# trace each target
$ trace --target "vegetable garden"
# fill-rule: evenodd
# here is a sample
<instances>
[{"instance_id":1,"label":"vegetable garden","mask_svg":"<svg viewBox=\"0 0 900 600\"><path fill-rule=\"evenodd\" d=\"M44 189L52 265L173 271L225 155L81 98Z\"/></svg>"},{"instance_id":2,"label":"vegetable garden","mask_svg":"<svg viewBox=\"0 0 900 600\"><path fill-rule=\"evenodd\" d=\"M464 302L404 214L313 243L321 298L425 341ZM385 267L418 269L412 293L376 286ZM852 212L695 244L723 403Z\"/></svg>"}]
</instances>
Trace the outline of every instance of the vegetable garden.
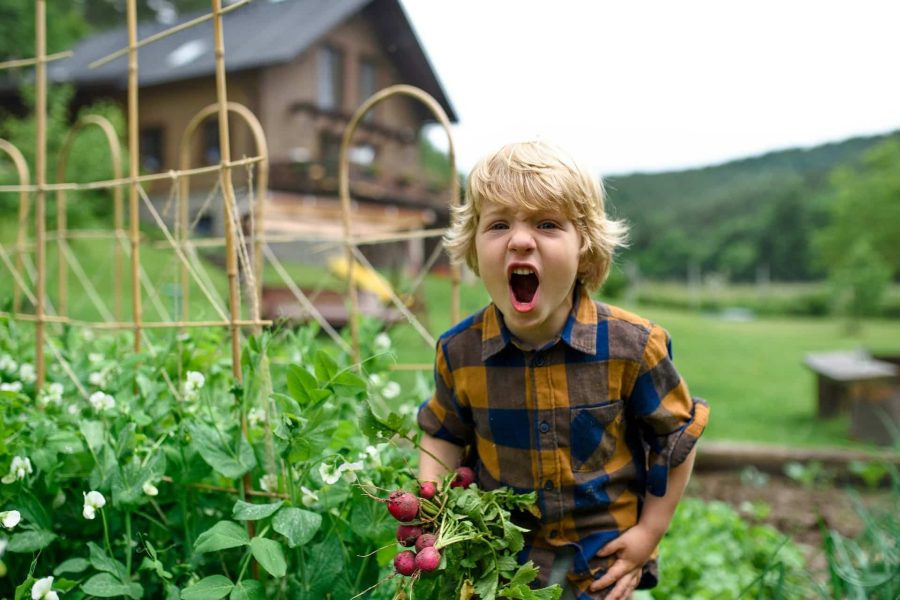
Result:
<instances>
[{"instance_id":1,"label":"vegetable garden","mask_svg":"<svg viewBox=\"0 0 900 600\"><path fill-rule=\"evenodd\" d=\"M92 184L46 183L40 124L37 129L36 184L28 184L27 166L13 147L2 146L20 171L20 185L0 188L20 195L19 242L13 257L1 246L3 262L15 280L16 294L0 317L0 597L41 599L98 597L211 599L490 598L551 599L559 596L558 588L531 589L535 570L514 560L523 536L510 515L529 508L533 499L504 490L487 493L452 477L428 491L416 479L416 405L430 394L431 380L419 369L398 374L397 350L381 322L359 318L352 265L363 258L350 223L346 150L354 128L370 107L397 93L410 96L435 109L427 97L409 88L382 91L363 105L350 122L342 144L341 193L344 206L350 326L339 333L321 321L295 328L259 319L257 276L267 255L265 241L254 227L244 239L230 174L237 165L259 168L257 182L264 182L267 158L262 137L259 156L233 162L228 154L228 112L237 110L227 100L222 52L217 52L217 104L204 116L218 116L222 145L219 189L226 226L224 248L228 285L222 300L192 254L189 223L183 218L174 234L159 220L153 225L175 251L179 279L207 297L217 320L190 320L186 302L178 320L144 321L142 298L159 296L142 284L138 203L146 201L141 185L155 176L138 174L136 133L129 127L129 176ZM772 527L751 524L726 504L687 500L662 545L663 586L651 593L658 598L896 597L900 525L893 514L870 511L860 539L828 536L829 580L813 578L797 545ZM114 309L104 323L72 318L59 294L50 304L46 278L46 193L57 192L59 264L79 264L67 249L65 193L92 187L112 190L117 214L111 238L118 257L131 263L130 311ZM36 72L39 124L46 105L46 55L41 46L43 0L38 1ZM451 318L459 318L458 270L451 273ZM88 276L74 268L86 296L102 304ZM222 51L220 1L212 1L217 48ZM31 197L35 206L33 245L24 241ZM134 0L129 0L130 58L135 61ZM430 334L407 312L408 326L430 343ZM127 187L129 230L125 231L121 189ZM262 193L249 211L263 210ZM200 171L185 168L176 180ZM137 94L136 79L129 82L129 94Z\"/></svg>"}]
</instances>

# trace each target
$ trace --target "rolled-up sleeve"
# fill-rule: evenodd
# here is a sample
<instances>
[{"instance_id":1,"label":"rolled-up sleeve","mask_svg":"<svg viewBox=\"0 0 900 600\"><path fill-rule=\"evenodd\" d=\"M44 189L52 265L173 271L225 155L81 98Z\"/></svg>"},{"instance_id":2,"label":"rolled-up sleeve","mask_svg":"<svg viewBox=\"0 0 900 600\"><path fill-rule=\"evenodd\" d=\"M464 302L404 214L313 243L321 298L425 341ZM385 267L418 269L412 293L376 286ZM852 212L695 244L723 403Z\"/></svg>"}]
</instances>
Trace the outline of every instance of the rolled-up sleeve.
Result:
<instances>
[{"instance_id":1,"label":"rolled-up sleeve","mask_svg":"<svg viewBox=\"0 0 900 600\"><path fill-rule=\"evenodd\" d=\"M664 496L666 492L669 470L683 463L704 431L708 421L709 407L705 401L691 396L685 383L672 362L671 342L668 333L663 329L654 325L651 329L644 349L641 364L629 402L631 414L640 422L645 446L647 450L647 491L656 496Z\"/></svg>"},{"instance_id":2,"label":"rolled-up sleeve","mask_svg":"<svg viewBox=\"0 0 900 600\"><path fill-rule=\"evenodd\" d=\"M433 396L419 407L417 420L419 427L426 433L436 438L444 440L457 445L464 446L471 443L473 439L474 431L471 415L471 410L460 404L453 383L453 375L445 353L445 349L439 341L436 351L434 373L435 390Z\"/></svg>"}]
</instances>

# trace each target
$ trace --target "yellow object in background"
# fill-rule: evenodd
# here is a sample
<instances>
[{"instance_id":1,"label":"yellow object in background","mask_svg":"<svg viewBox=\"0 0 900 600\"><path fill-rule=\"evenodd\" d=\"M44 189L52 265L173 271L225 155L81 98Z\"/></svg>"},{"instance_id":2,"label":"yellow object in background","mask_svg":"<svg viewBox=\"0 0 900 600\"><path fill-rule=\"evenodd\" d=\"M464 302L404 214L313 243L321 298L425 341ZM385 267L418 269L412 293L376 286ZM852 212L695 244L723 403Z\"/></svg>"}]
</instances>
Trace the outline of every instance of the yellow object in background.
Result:
<instances>
[{"instance_id":1,"label":"yellow object in background","mask_svg":"<svg viewBox=\"0 0 900 600\"><path fill-rule=\"evenodd\" d=\"M380 300L385 303L390 300L392 287L388 281L383 278L380 274L356 261L354 261L353 278L357 286L373 294ZM336 276L346 280L348 272L348 262L345 256L334 256L328 259L328 264L329 270Z\"/></svg>"}]
</instances>

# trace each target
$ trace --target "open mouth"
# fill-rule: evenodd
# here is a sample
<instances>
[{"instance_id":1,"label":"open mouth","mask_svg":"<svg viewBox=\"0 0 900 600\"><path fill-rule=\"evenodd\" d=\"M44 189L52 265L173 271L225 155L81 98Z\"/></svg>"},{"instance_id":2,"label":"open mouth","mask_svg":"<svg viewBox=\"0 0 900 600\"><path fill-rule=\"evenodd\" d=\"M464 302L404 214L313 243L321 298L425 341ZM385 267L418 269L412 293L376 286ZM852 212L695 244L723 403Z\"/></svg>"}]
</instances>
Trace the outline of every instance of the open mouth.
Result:
<instances>
[{"instance_id":1,"label":"open mouth","mask_svg":"<svg viewBox=\"0 0 900 600\"><path fill-rule=\"evenodd\" d=\"M513 300L513 303L517 309L522 309L526 310L530 309L539 286L539 278L532 268L524 267L518 267L511 270L509 278L509 285Z\"/></svg>"}]
</instances>

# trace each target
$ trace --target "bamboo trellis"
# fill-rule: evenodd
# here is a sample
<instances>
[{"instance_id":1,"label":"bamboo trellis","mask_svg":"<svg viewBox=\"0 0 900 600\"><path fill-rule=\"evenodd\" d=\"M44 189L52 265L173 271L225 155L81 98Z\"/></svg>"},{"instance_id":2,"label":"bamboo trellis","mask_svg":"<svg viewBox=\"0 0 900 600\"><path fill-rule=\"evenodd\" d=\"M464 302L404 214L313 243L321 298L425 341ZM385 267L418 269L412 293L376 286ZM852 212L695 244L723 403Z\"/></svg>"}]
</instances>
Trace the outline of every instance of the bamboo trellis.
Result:
<instances>
[{"instance_id":1,"label":"bamboo trellis","mask_svg":"<svg viewBox=\"0 0 900 600\"><path fill-rule=\"evenodd\" d=\"M16 192L19 197L18 228L13 258L0 243L0 263L12 273L14 294L12 311L1 316L35 324L36 391L40 391L46 375L45 348L49 348L82 395L88 395L47 333L47 326L66 325L102 330L131 329L134 352L140 352L144 343L154 352L147 330L171 328L224 327L230 332L232 374L239 385L243 379L240 357L242 331L256 331L272 322L260 319L263 268L270 264L306 312L360 364L359 316L360 312L354 268L357 262L372 268L358 247L369 244L397 242L443 235L443 229L372 235L353 234L348 155L354 133L366 114L376 105L392 97L408 97L425 105L448 135L451 171L450 202L455 205L460 199L449 120L438 102L424 91L408 85L394 85L375 94L357 109L345 130L340 147L339 182L343 247L348 264L346 278L351 347L329 324L305 293L293 283L266 239L264 228L269 159L266 139L260 123L248 108L228 100L225 67L225 43L222 26L223 15L253 0L244 0L223 8L220 0L212 0L210 14L139 41L137 35L136 0L127 0L128 46L92 63L95 67L125 55L128 61L127 108L128 171L123 173L121 149L115 128L104 118L91 115L76 123L67 134L56 166L56 182L47 182L47 62L71 56L70 52L46 55L46 0L35 0L35 58L0 63L0 69L34 67L36 88L36 124L34 184L23 154L7 141L0 139L0 150L15 164L19 185L0 185L0 192ZM207 20L213 21L216 101L198 112L185 129L180 145L178 171L140 175L139 166L138 109L139 105L137 48ZM141 265L141 204L152 217L178 258L181 293L181 318L171 319ZM192 241L188 207L191 176L218 172L217 188L221 191L225 230L222 239ZM83 183L65 182L68 160L77 134L89 125L102 130L109 148L113 179ZM79 232L67 228L67 192L111 189L113 197L113 232ZM84 238L113 240L113 311L106 309L103 298L96 292L69 241ZM190 168L188 147L200 123L215 116L218 121L220 161L210 166ZM201 245L223 247L228 286L227 298L222 300L206 276L194 250ZM173 234L146 193L143 185L163 180L171 181L176 191L177 212ZM250 239L247 243L240 220L232 174L236 166L256 170L255 191L249 193ZM104 321L73 318L69 305L69 272L81 282ZM231 160L229 113L237 116L251 129L256 155ZM189 320L188 291L194 283L207 299L219 319ZM57 296L53 304L47 292L47 240L57 243ZM389 299L427 343L434 345L433 337L392 289ZM451 267L451 319L459 320L459 266ZM55 192L57 224L55 233L48 236L46 228L46 194ZM129 320L125 318L125 258L129 258L131 311ZM147 294L160 316L158 321L146 320L142 298ZM414 293L440 252L440 244L408 292ZM315 235L272 236L272 242L309 241ZM248 316L242 315L239 275L245 279ZM28 221L33 204L34 241L28 242ZM35 309L29 313L22 308L23 295ZM248 478L244 480L245 492L254 492ZM126 229L125 187L128 191ZM242 427L246 433L246 415L242 415Z\"/></svg>"}]
</instances>

